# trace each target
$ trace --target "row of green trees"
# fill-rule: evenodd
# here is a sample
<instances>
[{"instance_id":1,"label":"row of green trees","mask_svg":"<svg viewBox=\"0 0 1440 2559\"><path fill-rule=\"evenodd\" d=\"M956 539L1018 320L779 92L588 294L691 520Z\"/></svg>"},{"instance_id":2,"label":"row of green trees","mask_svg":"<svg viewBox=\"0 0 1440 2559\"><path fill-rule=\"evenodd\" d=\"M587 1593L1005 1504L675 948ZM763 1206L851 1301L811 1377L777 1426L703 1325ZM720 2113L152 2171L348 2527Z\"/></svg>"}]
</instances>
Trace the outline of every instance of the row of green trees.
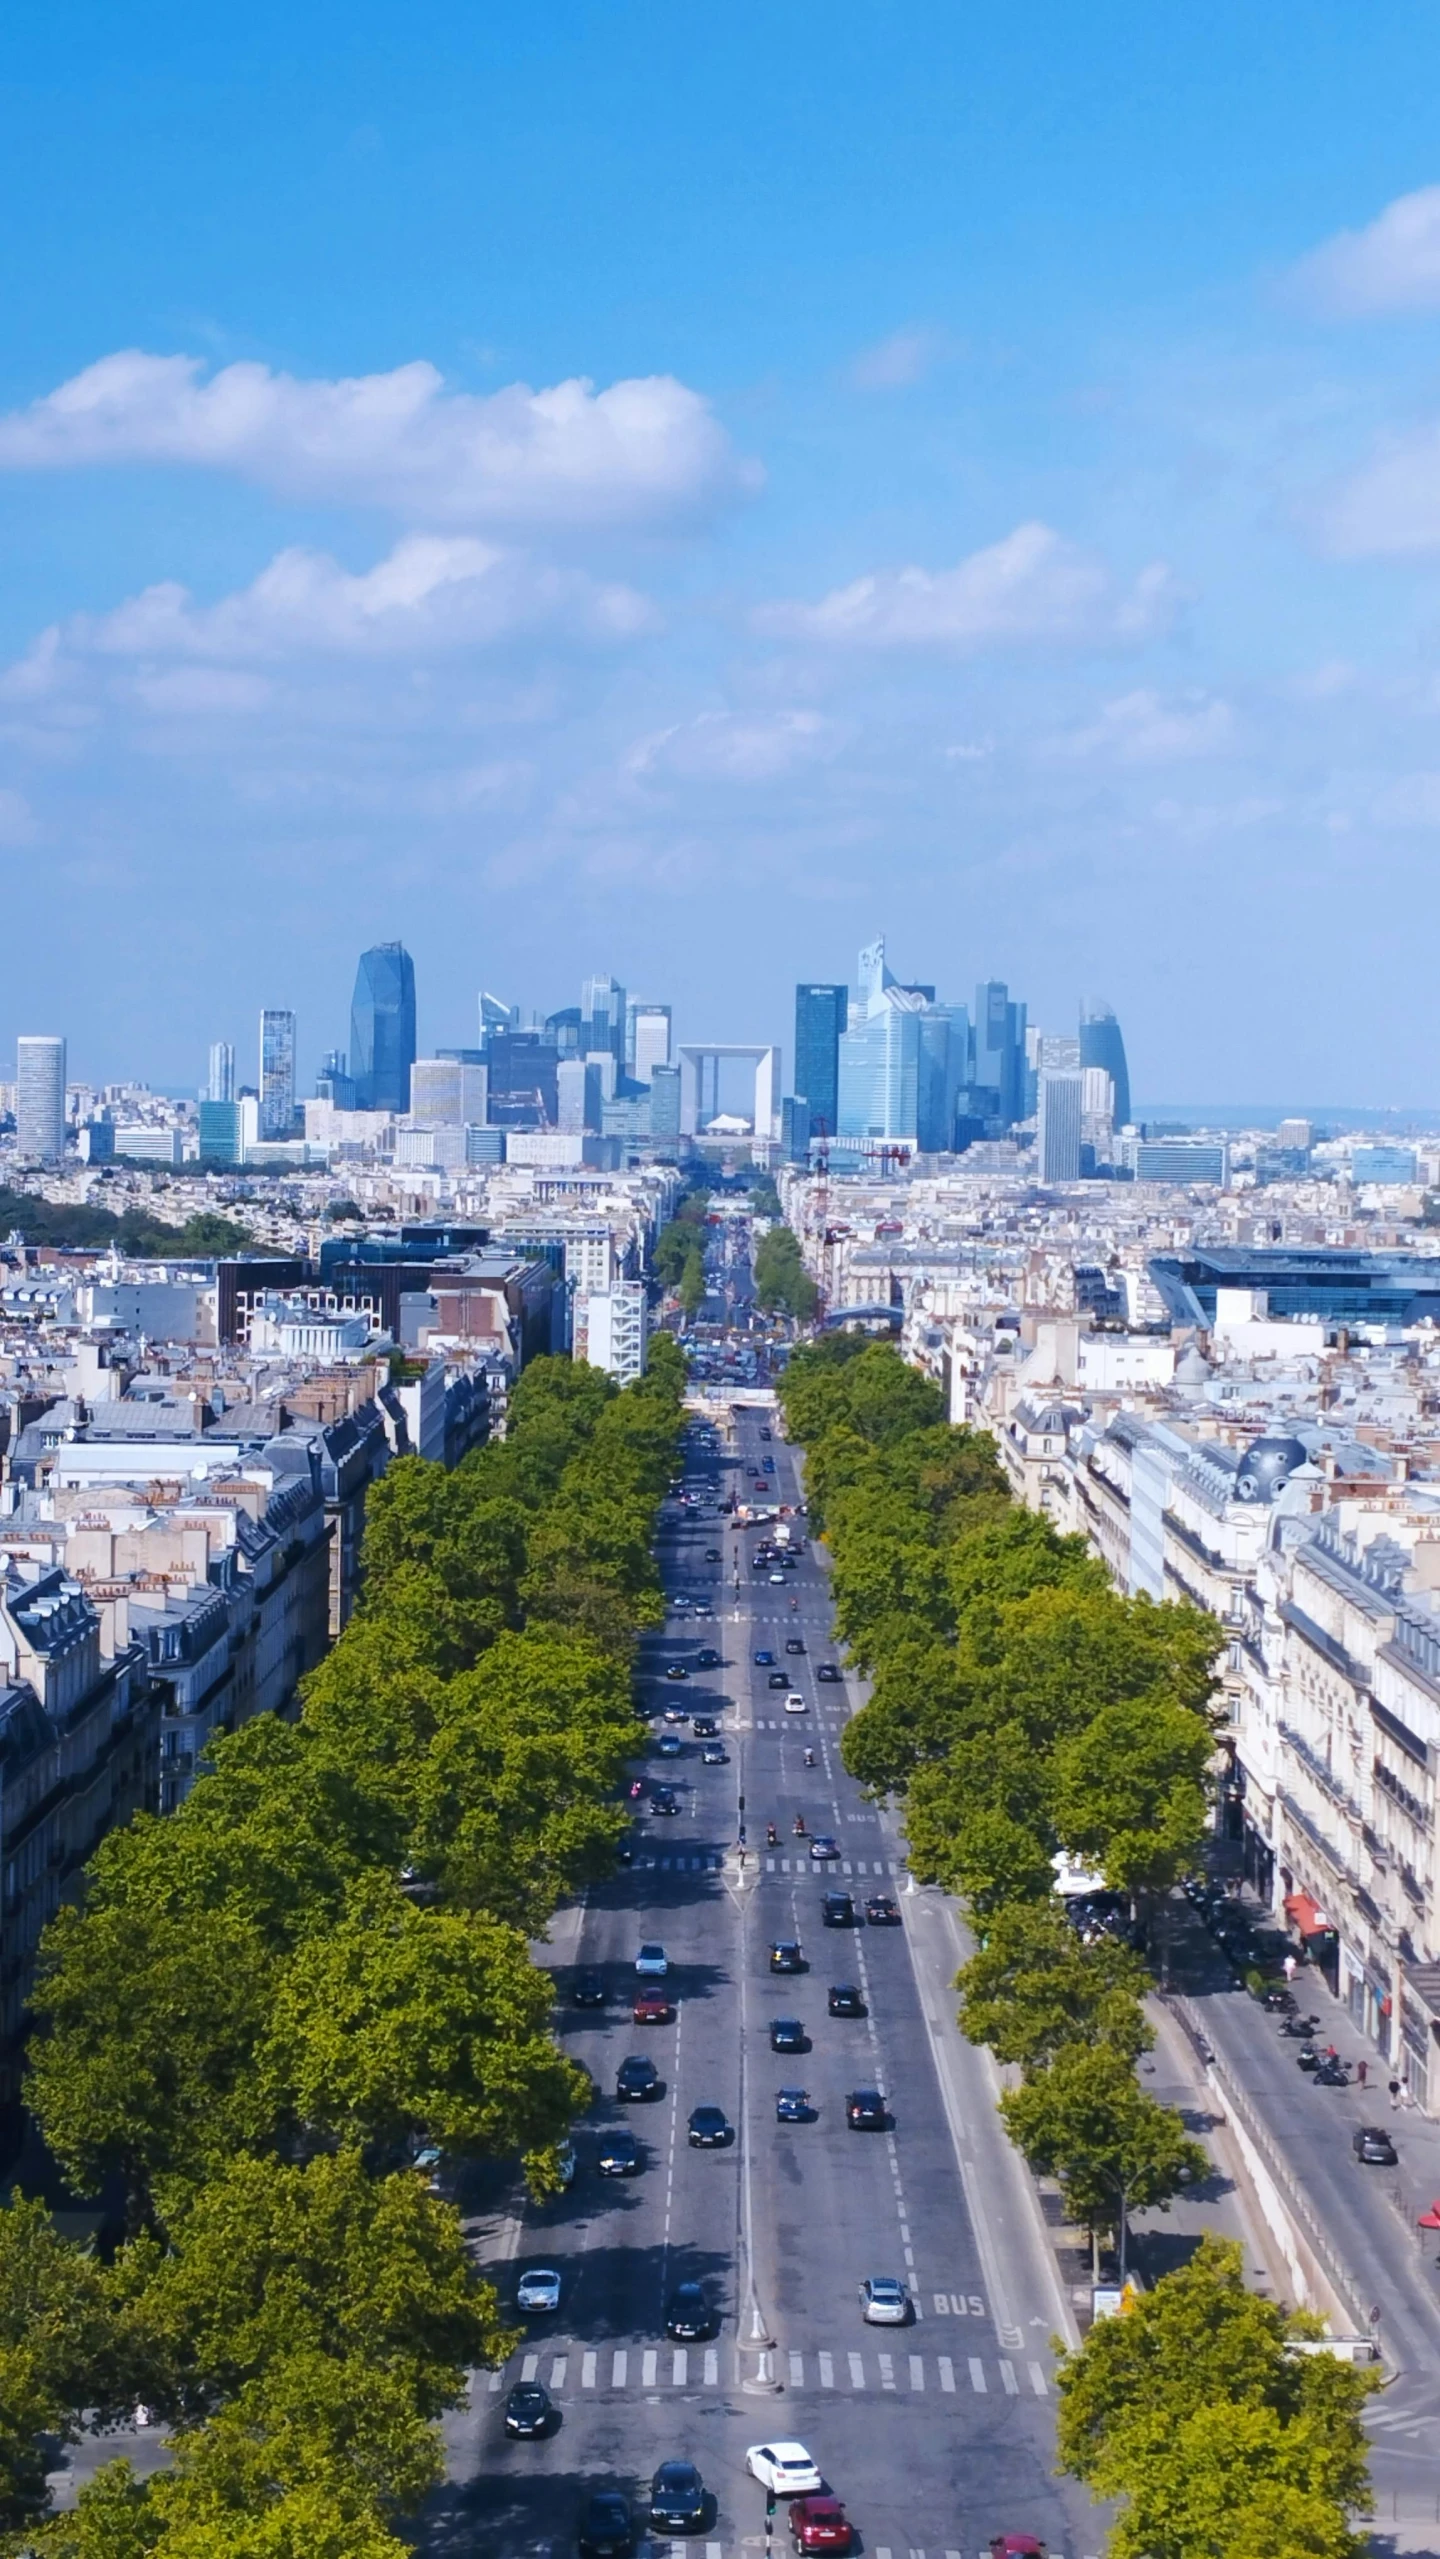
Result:
<instances>
[{"instance_id":1,"label":"row of green trees","mask_svg":"<svg viewBox=\"0 0 1440 2559\"><path fill-rule=\"evenodd\" d=\"M1097 2234L1139 2207L1162 2205L1209 2164L1177 2114L1142 2089L1135 2065L1154 2039L1142 2006L1150 1975L1133 1947L1106 1936L1083 1944L1055 1894L1055 1859L1062 1851L1100 1874L1142 1920L1202 1851L1214 1733L1215 1624L1195 1610L1119 1596L1085 1547L1011 1501L989 1435L946 1427L940 1393L889 1347L844 1334L797 1351L781 1388L788 1430L806 1448L808 1500L831 1548L837 1629L873 1688L842 1741L845 1763L873 1795L902 1804L913 1872L964 1897L978 1944L958 1980L963 2028L1021 2074L1000 2101L1007 2128L1035 2170L1059 2178L1071 2214ZM1160 2559L1250 2552L1248 2538L1206 2540L1190 2522L1157 2520L1168 2428L1145 2417L1081 2424L1093 2369L1109 2374L1151 2327L1128 2320L1099 2328L1072 2365L1063 2458L1100 2493L1130 2500L1113 2550ZM1280 2426L1292 2453L1305 2439L1304 2410L1359 2402L1350 2380L1294 2362L1280 2318L1246 2296L1234 2265L1208 2251L1191 2283L1219 2289L1215 2332L1267 2333L1271 2365L1288 2377L1247 2436L1264 2473ZM1316 2493L1337 2538L1252 2543L1301 2552L1348 2551L1346 2508L1364 2471L1360 2455L1326 2472ZM1201 2432L1206 2390L1227 2388L1223 2340L1191 2411ZM1146 2323L1170 2318L1146 2304Z\"/></svg>"},{"instance_id":2,"label":"row of green trees","mask_svg":"<svg viewBox=\"0 0 1440 2559\"><path fill-rule=\"evenodd\" d=\"M775 1223L765 1233L755 1253L754 1277L758 1302L766 1310L782 1309L797 1319L805 1322L814 1314L818 1301L818 1289L803 1264L799 1243L790 1226Z\"/></svg>"},{"instance_id":3,"label":"row of green trees","mask_svg":"<svg viewBox=\"0 0 1440 2559\"><path fill-rule=\"evenodd\" d=\"M0 2525L54 2559L402 2559L393 2527L439 2475L438 2415L461 2399L466 2370L510 2346L496 2295L470 2263L458 2216L411 2163L420 2149L523 2160L536 2191L559 2185L558 2145L590 2088L552 2035L550 1982L526 1949L566 1893L610 1868L623 1821L618 1779L641 1740L630 1697L634 1637L663 1610L651 1553L655 1513L678 1450L684 1363L662 1339L646 1379L621 1394L600 1373L553 1359L532 1364L512 1398L510 1436L449 1472L412 1458L398 1462L371 1496L362 1608L306 1689L297 1724L261 1717L223 1741L178 1813L138 1820L100 1846L82 1900L46 1932L28 2096L52 2149L80 2191L121 2190L126 2237L106 2258L67 2242L33 2202L0 2214ZM45 2440L118 2415L141 2399L174 2430L174 2464L150 2482L109 2464L66 2517L45 2517Z\"/></svg>"},{"instance_id":4,"label":"row of green trees","mask_svg":"<svg viewBox=\"0 0 1440 2559\"><path fill-rule=\"evenodd\" d=\"M685 1191L678 1202L673 1216L659 1232L652 1254L652 1268L666 1289L676 1294L685 1315L693 1318L704 1301L706 1286L704 1259L710 1191L708 1184Z\"/></svg>"}]
</instances>

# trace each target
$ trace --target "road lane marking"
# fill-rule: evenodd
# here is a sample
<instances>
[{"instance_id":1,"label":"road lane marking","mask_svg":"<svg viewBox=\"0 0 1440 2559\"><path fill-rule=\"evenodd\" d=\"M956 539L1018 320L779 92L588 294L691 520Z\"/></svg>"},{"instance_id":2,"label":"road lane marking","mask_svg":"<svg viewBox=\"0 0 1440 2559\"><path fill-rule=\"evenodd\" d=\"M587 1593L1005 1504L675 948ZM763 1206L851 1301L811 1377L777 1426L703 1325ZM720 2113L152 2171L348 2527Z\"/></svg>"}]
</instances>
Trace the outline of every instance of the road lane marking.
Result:
<instances>
[{"instance_id":1,"label":"road lane marking","mask_svg":"<svg viewBox=\"0 0 1440 2559\"><path fill-rule=\"evenodd\" d=\"M982 2395L986 2393L987 2387L983 2364L979 2358L968 2358L971 2384L973 2390Z\"/></svg>"},{"instance_id":2,"label":"road lane marking","mask_svg":"<svg viewBox=\"0 0 1440 2559\"><path fill-rule=\"evenodd\" d=\"M597 2356L594 2351L584 2353L582 2360L581 2387L587 2389L593 2389L596 2385Z\"/></svg>"},{"instance_id":3,"label":"road lane marking","mask_svg":"<svg viewBox=\"0 0 1440 2559\"><path fill-rule=\"evenodd\" d=\"M1004 2389L1007 2395L1015 2395L1018 2391L1019 2385L1012 2362L1002 2359L999 2366Z\"/></svg>"},{"instance_id":4,"label":"road lane marking","mask_svg":"<svg viewBox=\"0 0 1440 2559\"><path fill-rule=\"evenodd\" d=\"M819 2375L822 2388L834 2388L834 2375L833 2354L821 2350L819 2357Z\"/></svg>"},{"instance_id":5,"label":"road lane marking","mask_svg":"<svg viewBox=\"0 0 1440 2559\"><path fill-rule=\"evenodd\" d=\"M626 2350L621 2349L614 2351L612 2365L612 2387L619 2388L626 2384L628 2359Z\"/></svg>"},{"instance_id":6,"label":"road lane marking","mask_svg":"<svg viewBox=\"0 0 1440 2559\"><path fill-rule=\"evenodd\" d=\"M953 2363L949 2357L941 2356L938 2360L939 2375L942 2392L953 2393L955 2389Z\"/></svg>"},{"instance_id":7,"label":"road lane marking","mask_svg":"<svg viewBox=\"0 0 1440 2559\"><path fill-rule=\"evenodd\" d=\"M685 2387L688 2376L688 2354L686 2349L678 2348L674 2351L672 2375L673 2385L677 2387Z\"/></svg>"},{"instance_id":8,"label":"road lane marking","mask_svg":"<svg viewBox=\"0 0 1440 2559\"><path fill-rule=\"evenodd\" d=\"M803 2355L799 2352L791 2350L788 2356L789 2381L792 2387L804 2387L804 2364Z\"/></svg>"},{"instance_id":9,"label":"road lane marking","mask_svg":"<svg viewBox=\"0 0 1440 2559\"><path fill-rule=\"evenodd\" d=\"M1029 2365L1029 2372L1034 2393L1040 2396L1048 2395L1048 2382L1042 2365L1033 2361Z\"/></svg>"},{"instance_id":10,"label":"road lane marking","mask_svg":"<svg viewBox=\"0 0 1440 2559\"><path fill-rule=\"evenodd\" d=\"M718 2351L710 2348L704 2355L704 2382L706 2386L718 2386Z\"/></svg>"},{"instance_id":11,"label":"road lane marking","mask_svg":"<svg viewBox=\"0 0 1440 2559\"><path fill-rule=\"evenodd\" d=\"M520 2377L522 2382L531 2382L537 2377L539 2365L539 2354L529 2353L523 2358Z\"/></svg>"},{"instance_id":12,"label":"road lane marking","mask_svg":"<svg viewBox=\"0 0 1440 2559\"><path fill-rule=\"evenodd\" d=\"M549 2387L554 2390L563 2387L566 2376L568 2358L562 2355L553 2359L549 2379Z\"/></svg>"},{"instance_id":13,"label":"road lane marking","mask_svg":"<svg viewBox=\"0 0 1440 2559\"><path fill-rule=\"evenodd\" d=\"M866 2386L862 2358L858 2353L852 2352L847 2355L851 2382L854 2388L862 2389Z\"/></svg>"},{"instance_id":14,"label":"road lane marking","mask_svg":"<svg viewBox=\"0 0 1440 2559\"><path fill-rule=\"evenodd\" d=\"M878 2360L882 2388L891 2390L895 2388L893 2357L887 2353L879 2353Z\"/></svg>"},{"instance_id":15,"label":"road lane marking","mask_svg":"<svg viewBox=\"0 0 1440 2559\"><path fill-rule=\"evenodd\" d=\"M910 2385L913 2390L923 2391L925 2386L923 2358L911 2354L909 2362Z\"/></svg>"}]
</instances>

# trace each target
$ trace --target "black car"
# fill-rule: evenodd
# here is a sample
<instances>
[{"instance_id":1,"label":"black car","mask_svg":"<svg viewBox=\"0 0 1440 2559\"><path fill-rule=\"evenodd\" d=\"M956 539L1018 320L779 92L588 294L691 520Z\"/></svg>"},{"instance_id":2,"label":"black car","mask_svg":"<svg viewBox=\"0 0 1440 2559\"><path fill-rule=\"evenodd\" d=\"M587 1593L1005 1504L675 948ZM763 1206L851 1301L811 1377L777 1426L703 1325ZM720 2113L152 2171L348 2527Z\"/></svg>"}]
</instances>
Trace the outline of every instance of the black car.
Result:
<instances>
[{"instance_id":1,"label":"black car","mask_svg":"<svg viewBox=\"0 0 1440 2559\"><path fill-rule=\"evenodd\" d=\"M617 2072L616 2097L622 2101L657 2099L662 2092L662 2085L656 2065L648 2056L632 2055L623 2060Z\"/></svg>"},{"instance_id":2,"label":"black car","mask_svg":"<svg viewBox=\"0 0 1440 2559\"><path fill-rule=\"evenodd\" d=\"M770 1690L787 1690L790 1685L790 1676L785 1670L777 1668L768 1674L767 1685Z\"/></svg>"},{"instance_id":3,"label":"black car","mask_svg":"<svg viewBox=\"0 0 1440 2559\"><path fill-rule=\"evenodd\" d=\"M614 2490L600 2490L590 2497L581 2520L577 2541L578 2559L628 2559L634 2543L634 2532L629 2506L624 2496Z\"/></svg>"},{"instance_id":4,"label":"black car","mask_svg":"<svg viewBox=\"0 0 1440 2559\"><path fill-rule=\"evenodd\" d=\"M512 2386L505 2403L504 2426L506 2434L513 2437L534 2439L543 2436L549 2431L554 2412L553 2404L546 2389L537 2382L521 2383Z\"/></svg>"},{"instance_id":5,"label":"black car","mask_svg":"<svg viewBox=\"0 0 1440 2559\"><path fill-rule=\"evenodd\" d=\"M632 1865L634 1856L634 1845L633 1836L627 1832L616 1845L615 1854L617 1863L623 1867Z\"/></svg>"},{"instance_id":6,"label":"black car","mask_svg":"<svg viewBox=\"0 0 1440 2559\"><path fill-rule=\"evenodd\" d=\"M785 1640L785 1650L788 1655L803 1655L806 1649L803 1639L798 1637L792 1637Z\"/></svg>"},{"instance_id":7,"label":"black car","mask_svg":"<svg viewBox=\"0 0 1440 2559\"><path fill-rule=\"evenodd\" d=\"M762 1444L771 1443L772 1433L769 1427L761 1425L758 1432L758 1438Z\"/></svg>"},{"instance_id":8,"label":"black car","mask_svg":"<svg viewBox=\"0 0 1440 2559\"><path fill-rule=\"evenodd\" d=\"M714 1714L698 1713L692 1717L692 1737L699 1739L714 1739L719 1733L719 1724Z\"/></svg>"},{"instance_id":9,"label":"black car","mask_svg":"<svg viewBox=\"0 0 1440 2559\"><path fill-rule=\"evenodd\" d=\"M713 1547L705 1549L705 1561L710 1562L722 1562L722 1554L720 1549Z\"/></svg>"},{"instance_id":10,"label":"black car","mask_svg":"<svg viewBox=\"0 0 1440 2559\"><path fill-rule=\"evenodd\" d=\"M1398 2155L1393 2142L1387 2132L1380 2126L1357 2127L1352 2136L1352 2146L1358 2161L1362 2164L1393 2166L1398 2165Z\"/></svg>"},{"instance_id":11,"label":"black car","mask_svg":"<svg viewBox=\"0 0 1440 2559\"><path fill-rule=\"evenodd\" d=\"M605 2005L606 1994L603 1978L597 1971L588 1970L577 1976L573 1993L574 2004L583 2008L601 2008Z\"/></svg>"},{"instance_id":12,"label":"black car","mask_svg":"<svg viewBox=\"0 0 1440 2559\"><path fill-rule=\"evenodd\" d=\"M859 1987L851 1984L838 1984L830 1986L827 1996L828 2013L833 2016L858 2018L866 2015L866 2007Z\"/></svg>"},{"instance_id":13,"label":"black car","mask_svg":"<svg viewBox=\"0 0 1440 2559\"><path fill-rule=\"evenodd\" d=\"M708 2499L700 2472L692 2462L677 2460L661 2463L653 2477L649 2495L650 2519L653 2526L673 2533L703 2529L708 2513Z\"/></svg>"},{"instance_id":14,"label":"black car","mask_svg":"<svg viewBox=\"0 0 1440 2559\"><path fill-rule=\"evenodd\" d=\"M876 1895L868 1898L866 1904L866 1920L869 1925L880 1926L893 1926L902 1924L898 1906L890 1896Z\"/></svg>"},{"instance_id":15,"label":"black car","mask_svg":"<svg viewBox=\"0 0 1440 2559\"><path fill-rule=\"evenodd\" d=\"M733 2138L731 2127L722 2109L712 2105L701 2105L691 2111L688 2126L688 2138L691 2147L716 2147L727 2146Z\"/></svg>"},{"instance_id":16,"label":"black car","mask_svg":"<svg viewBox=\"0 0 1440 2559\"><path fill-rule=\"evenodd\" d=\"M773 2051L784 2053L801 2053L809 2049L809 2040L801 2020L790 2018L773 2019L770 2028L770 2044Z\"/></svg>"},{"instance_id":17,"label":"black car","mask_svg":"<svg viewBox=\"0 0 1440 2559\"><path fill-rule=\"evenodd\" d=\"M694 2281L685 2281L676 2286L667 2303L665 2315L665 2333L672 2341L683 2343L703 2341L713 2333L714 2318L702 2284Z\"/></svg>"},{"instance_id":18,"label":"black car","mask_svg":"<svg viewBox=\"0 0 1440 2559\"><path fill-rule=\"evenodd\" d=\"M629 2177L640 2173L643 2165L641 2153L633 2133L625 2126L602 2134L598 2145L596 2161L598 2173L605 2177Z\"/></svg>"},{"instance_id":19,"label":"black car","mask_svg":"<svg viewBox=\"0 0 1440 2559\"><path fill-rule=\"evenodd\" d=\"M769 1948L769 1970L774 1974L798 1974L807 1969L800 1944L796 1941L774 1941Z\"/></svg>"},{"instance_id":20,"label":"black car","mask_svg":"<svg viewBox=\"0 0 1440 2559\"><path fill-rule=\"evenodd\" d=\"M885 2130L888 2120L884 2097L872 2087L851 2091L846 2097L846 2118L848 2126L853 2129Z\"/></svg>"},{"instance_id":21,"label":"black car","mask_svg":"<svg viewBox=\"0 0 1440 2559\"><path fill-rule=\"evenodd\" d=\"M821 1911L823 1925L827 1927L852 1927L857 1919L851 1894L843 1892L832 1892L823 1897Z\"/></svg>"},{"instance_id":22,"label":"black car","mask_svg":"<svg viewBox=\"0 0 1440 2559\"><path fill-rule=\"evenodd\" d=\"M817 1681L824 1684L838 1684L841 1679L841 1673L835 1665L826 1663L818 1666L815 1673Z\"/></svg>"},{"instance_id":23,"label":"black car","mask_svg":"<svg viewBox=\"0 0 1440 2559\"><path fill-rule=\"evenodd\" d=\"M696 1666L701 1669L715 1669L722 1666L722 1657L718 1650L711 1647L701 1648L696 1657Z\"/></svg>"},{"instance_id":24,"label":"black car","mask_svg":"<svg viewBox=\"0 0 1440 2559\"><path fill-rule=\"evenodd\" d=\"M673 1816L679 1813L679 1803L673 1789L667 1786L657 1786L652 1790L651 1801L651 1811L658 1816Z\"/></svg>"}]
</instances>

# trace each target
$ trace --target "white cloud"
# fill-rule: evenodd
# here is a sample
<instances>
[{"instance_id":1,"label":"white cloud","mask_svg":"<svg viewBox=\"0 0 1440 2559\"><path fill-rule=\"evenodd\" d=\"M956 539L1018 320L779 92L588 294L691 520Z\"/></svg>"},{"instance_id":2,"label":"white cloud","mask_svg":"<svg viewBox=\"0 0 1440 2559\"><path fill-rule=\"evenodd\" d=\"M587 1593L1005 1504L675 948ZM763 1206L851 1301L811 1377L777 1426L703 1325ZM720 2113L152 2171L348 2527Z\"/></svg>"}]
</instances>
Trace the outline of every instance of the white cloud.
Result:
<instances>
[{"instance_id":1,"label":"white cloud","mask_svg":"<svg viewBox=\"0 0 1440 2559\"><path fill-rule=\"evenodd\" d=\"M641 741L626 758L627 770L639 777L705 779L751 783L772 781L835 750L839 737L832 723L817 713L792 709L769 716L747 717L711 711L663 730Z\"/></svg>"},{"instance_id":2,"label":"white cloud","mask_svg":"<svg viewBox=\"0 0 1440 2559\"><path fill-rule=\"evenodd\" d=\"M1406 435L1387 439L1358 471L1331 489L1315 511L1315 522L1322 541L1331 551L1347 557L1414 556L1440 549L1440 425L1431 424Z\"/></svg>"},{"instance_id":3,"label":"white cloud","mask_svg":"<svg viewBox=\"0 0 1440 2559\"><path fill-rule=\"evenodd\" d=\"M1153 563L1123 592L1104 562L1040 522L1030 522L948 570L933 573L914 566L871 574L833 591L814 606L786 602L762 610L759 625L777 634L839 646L959 650L1023 642L1100 643L1138 639L1168 624L1179 600L1171 572L1163 563Z\"/></svg>"},{"instance_id":4,"label":"white cloud","mask_svg":"<svg viewBox=\"0 0 1440 2559\"><path fill-rule=\"evenodd\" d=\"M350 573L327 554L298 547L278 553L250 586L206 607L176 582L157 584L102 617L80 616L42 635L27 656L0 678L0 696L29 701L66 689L81 663L123 659L145 669L146 700L158 708L249 709L265 697L253 678L219 674L220 669L327 658L416 659L537 633L598 642L623 641L655 626L648 601L628 587L600 584L577 572L541 564L466 536L412 535L367 572Z\"/></svg>"},{"instance_id":5,"label":"white cloud","mask_svg":"<svg viewBox=\"0 0 1440 2559\"><path fill-rule=\"evenodd\" d=\"M1440 309L1440 186L1431 185L1397 198L1366 228L1339 233L1298 264L1294 277L1305 297L1323 310L1338 316L1361 316L1383 312Z\"/></svg>"},{"instance_id":6,"label":"white cloud","mask_svg":"<svg viewBox=\"0 0 1440 2559\"><path fill-rule=\"evenodd\" d=\"M1227 751L1233 743L1234 719L1230 706L1220 699L1197 692L1167 698L1150 689L1140 689L1104 704L1098 719L1058 742L1059 753L1102 757L1127 766L1203 758Z\"/></svg>"},{"instance_id":7,"label":"white cloud","mask_svg":"<svg viewBox=\"0 0 1440 2559\"><path fill-rule=\"evenodd\" d=\"M223 469L295 499L377 504L429 523L513 526L670 525L700 518L759 483L757 466L740 461L705 399L671 376L621 381L602 391L578 377L538 392L521 383L487 396L449 392L432 364L414 361L386 374L303 381L253 362L231 364L206 381L200 359L128 350L103 358L28 407L0 418L0 468L15 470L154 463Z\"/></svg>"},{"instance_id":8,"label":"white cloud","mask_svg":"<svg viewBox=\"0 0 1440 2559\"><path fill-rule=\"evenodd\" d=\"M851 379L862 389L906 388L922 380L948 348L946 333L934 328L910 327L899 329L859 354L851 367Z\"/></svg>"}]
</instances>

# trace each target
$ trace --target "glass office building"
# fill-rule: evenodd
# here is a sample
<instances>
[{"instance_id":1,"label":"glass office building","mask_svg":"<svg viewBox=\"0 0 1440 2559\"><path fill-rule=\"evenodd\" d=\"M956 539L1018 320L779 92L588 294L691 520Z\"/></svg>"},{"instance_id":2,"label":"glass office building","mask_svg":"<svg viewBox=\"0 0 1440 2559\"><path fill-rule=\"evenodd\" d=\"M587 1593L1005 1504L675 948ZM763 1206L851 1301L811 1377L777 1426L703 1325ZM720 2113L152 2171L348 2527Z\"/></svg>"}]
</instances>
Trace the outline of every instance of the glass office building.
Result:
<instances>
[{"instance_id":1,"label":"glass office building","mask_svg":"<svg viewBox=\"0 0 1440 2559\"><path fill-rule=\"evenodd\" d=\"M1131 1124L1131 1099L1127 1057L1119 1023L1111 1007L1103 1002L1096 1002L1082 1013L1079 1031L1081 1067L1100 1067L1110 1075L1114 1093L1113 1123L1117 1131Z\"/></svg>"},{"instance_id":2,"label":"glass office building","mask_svg":"<svg viewBox=\"0 0 1440 2559\"><path fill-rule=\"evenodd\" d=\"M794 1085L796 1098L809 1106L809 1128L803 1134L835 1133L837 1128L839 1044L847 1026L848 986L831 984L804 984L796 986L795 1005Z\"/></svg>"},{"instance_id":3,"label":"glass office building","mask_svg":"<svg viewBox=\"0 0 1440 2559\"><path fill-rule=\"evenodd\" d=\"M409 1109L411 1073L417 1054L415 978L412 958L398 941L371 947L360 958L352 1003L349 1063L357 1109L403 1113Z\"/></svg>"},{"instance_id":4,"label":"glass office building","mask_svg":"<svg viewBox=\"0 0 1440 2559\"><path fill-rule=\"evenodd\" d=\"M260 1015L260 1076L258 1134L262 1140L284 1140L291 1137L295 1115L296 1071L296 1015L286 1008L265 1008Z\"/></svg>"}]
</instances>

